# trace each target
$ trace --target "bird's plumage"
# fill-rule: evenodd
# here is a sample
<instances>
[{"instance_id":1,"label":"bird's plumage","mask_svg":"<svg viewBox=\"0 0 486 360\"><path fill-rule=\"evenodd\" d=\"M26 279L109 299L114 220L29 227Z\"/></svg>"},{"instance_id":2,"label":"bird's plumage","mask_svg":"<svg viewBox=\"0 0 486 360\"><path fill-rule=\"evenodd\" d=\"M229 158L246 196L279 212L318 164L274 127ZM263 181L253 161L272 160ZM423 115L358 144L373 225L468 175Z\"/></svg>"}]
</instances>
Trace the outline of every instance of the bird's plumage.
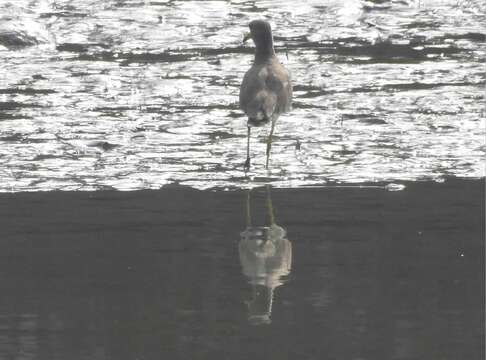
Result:
<instances>
[{"instance_id":1,"label":"bird's plumage","mask_svg":"<svg viewBox=\"0 0 486 360\"><path fill-rule=\"evenodd\" d=\"M254 63L245 75L240 90L240 106L247 115L250 123L256 125L268 122L273 116L277 117L282 113L289 111L291 107L292 89L288 72L278 61L277 57L273 56L263 63Z\"/></svg>"},{"instance_id":2,"label":"bird's plumage","mask_svg":"<svg viewBox=\"0 0 486 360\"><path fill-rule=\"evenodd\" d=\"M291 110L292 88L290 74L278 60L275 54L271 29L270 24L262 20L255 20L249 23L250 31L250 36L245 36L244 41L248 38L251 37L255 45L255 54L254 63L244 76L240 91L239 99L241 108L246 114L248 118L247 159L245 163L245 168L249 169L250 163L250 132L251 126L256 126L264 124L271 121L271 128L267 143L266 160L266 169L268 166L273 134L277 118L283 113Z\"/></svg>"},{"instance_id":3,"label":"bird's plumage","mask_svg":"<svg viewBox=\"0 0 486 360\"><path fill-rule=\"evenodd\" d=\"M256 46L255 59L254 63L244 76L240 91L240 107L247 115L251 125L257 125L265 123L274 118L291 109L292 89L289 72L282 66L275 55L273 47L273 41L269 24L263 21L258 20L250 23L251 34Z\"/></svg>"}]
</instances>

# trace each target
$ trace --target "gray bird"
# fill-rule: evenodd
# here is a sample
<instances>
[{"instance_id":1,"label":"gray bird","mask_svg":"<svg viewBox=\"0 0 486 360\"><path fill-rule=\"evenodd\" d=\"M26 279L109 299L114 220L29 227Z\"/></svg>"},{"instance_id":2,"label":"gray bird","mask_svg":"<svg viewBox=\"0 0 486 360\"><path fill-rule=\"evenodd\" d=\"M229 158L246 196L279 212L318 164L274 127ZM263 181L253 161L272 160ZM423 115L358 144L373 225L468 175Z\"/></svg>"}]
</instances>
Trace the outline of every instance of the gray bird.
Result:
<instances>
[{"instance_id":1,"label":"gray bird","mask_svg":"<svg viewBox=\"0 0 486 360\"><path fill-rule=\"evenodd\" d=\"M262 20L254 20L249 23L250 32L244 36L243 43L251 38L256 46L254 62L252 66L245 75L240 90L240 107L248 117L247 158L245 164L247 170L250 166L250 132L252 126L261 126L271 121L271 129L267 140L266 157L266 169L268 167L273 135L277 119L280 114L291 110L292 90L292 86L289 72L281 65L276 56L273 45L273 38L270 24Z\"/></svg>"}]
</instances>

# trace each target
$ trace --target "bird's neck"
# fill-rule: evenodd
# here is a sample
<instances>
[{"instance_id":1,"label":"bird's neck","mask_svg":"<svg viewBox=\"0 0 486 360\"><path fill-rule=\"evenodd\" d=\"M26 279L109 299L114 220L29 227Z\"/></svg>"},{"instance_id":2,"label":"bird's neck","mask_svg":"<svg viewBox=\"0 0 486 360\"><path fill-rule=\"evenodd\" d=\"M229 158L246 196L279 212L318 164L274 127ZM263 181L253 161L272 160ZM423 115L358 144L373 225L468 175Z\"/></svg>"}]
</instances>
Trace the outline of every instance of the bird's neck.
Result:
<instances>
[{"instance_id":1,"label":"bird's neck","mask_svg":"<svg viewBox=\"0 0 486 360\"><path fill-rule=\"evenodd\" d=\"M259 43L256 44L255 61L255 63L259 63L266 62L270 61L275 55L272 36L270 34L269 37L264 39Z\"/></svg>"}]
</instances>

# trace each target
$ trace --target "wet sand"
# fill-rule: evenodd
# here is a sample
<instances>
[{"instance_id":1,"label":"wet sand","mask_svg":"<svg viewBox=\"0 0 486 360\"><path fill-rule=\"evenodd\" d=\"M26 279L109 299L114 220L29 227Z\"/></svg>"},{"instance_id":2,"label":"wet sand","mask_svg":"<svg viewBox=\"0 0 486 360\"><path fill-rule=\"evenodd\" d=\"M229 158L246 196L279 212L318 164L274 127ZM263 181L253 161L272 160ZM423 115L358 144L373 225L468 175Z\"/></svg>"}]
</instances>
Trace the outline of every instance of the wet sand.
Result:
<instances>
[{"instance_id":1,"label":"wet sand","mask_svg":"<svg viewBox=\"0 0 486 360\"><path fill-rule=\"evenodd\" d=\"M251 296L251 286L243 276L238 254L239 235L246 227L246 195L244 191L202 191L172 185L157 191L117 192L47 192L0 194L0 358L5 359L342 359L484 359L484 180L450 180L443 183L421 182L407 183L404 191L391 192L380 188L343 187L300 189L272 189L271 193L276 223L285 229L292 246L292 265L290 273L274 291L270 324L259 326L250 325L245 303ZM255 224L264 225L267 221L265 189L256 189L251 193L252 217Z\"/></svg>"}]
</instances>

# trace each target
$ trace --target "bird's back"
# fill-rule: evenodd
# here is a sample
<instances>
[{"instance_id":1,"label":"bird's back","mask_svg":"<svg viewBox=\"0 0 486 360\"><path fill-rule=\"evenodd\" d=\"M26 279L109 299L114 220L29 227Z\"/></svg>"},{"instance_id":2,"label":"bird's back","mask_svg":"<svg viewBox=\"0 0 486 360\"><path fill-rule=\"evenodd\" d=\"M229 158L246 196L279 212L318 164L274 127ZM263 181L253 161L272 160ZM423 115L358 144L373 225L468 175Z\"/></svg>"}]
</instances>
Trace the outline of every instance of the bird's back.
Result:
<instances>
[{"instance_id":1,"label":"bird's back","mask_svg":"<svg viewBox=\"0 0 486 360\"><path fill-rule=\"evenodd\" d=\"M289 73L279 62L274 55L269 61L254 64L245 75L240 90L240 107L247 115L250 123L254 125L259 125L267 122L273 117L277 117L282 113L289 111L291 109L292 89L290 77Z\"/></svg>"}]
</instances>

